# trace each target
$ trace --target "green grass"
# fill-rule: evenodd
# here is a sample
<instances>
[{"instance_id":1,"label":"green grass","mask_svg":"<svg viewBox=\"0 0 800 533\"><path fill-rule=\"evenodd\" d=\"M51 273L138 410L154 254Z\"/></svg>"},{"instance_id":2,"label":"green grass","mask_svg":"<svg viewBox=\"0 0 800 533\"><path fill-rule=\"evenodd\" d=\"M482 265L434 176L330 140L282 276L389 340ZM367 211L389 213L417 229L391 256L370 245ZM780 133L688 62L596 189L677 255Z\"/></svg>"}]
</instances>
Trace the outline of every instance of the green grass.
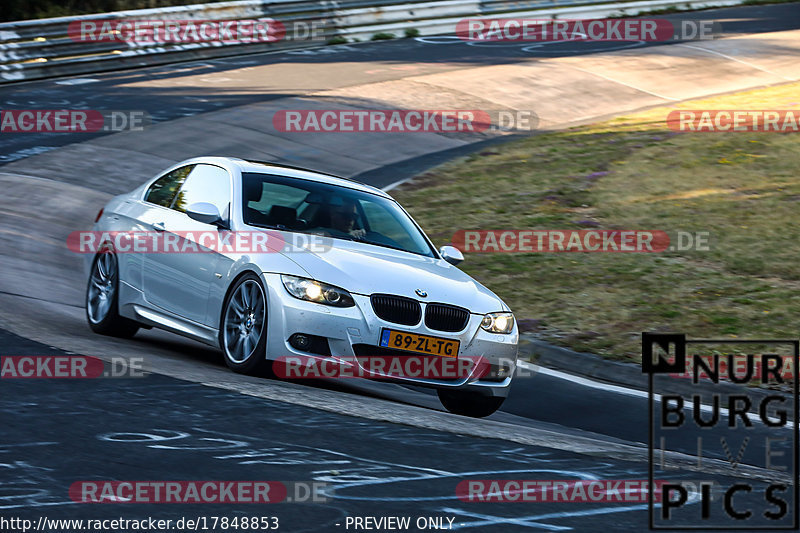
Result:
<instances>
[{"instance_id":1,"label":"green grass","mask_svg":"<svg viewBox=\"0 0 800 533\"><path fill-rule=\"evenodd\" d=\"M393 195L409 210L439 246L448 242L458 229L580 229L579 221L593 221L601 229L638 229L710 233L710 250L643 254L598 253L468 254L462 268L497 293L512 307L524 330L536 331L544 340L613 358L639 360L641 331L679 331L695 338L796 337L800 303L800 266L797 240L800 235L800 181L798 177L800 135L767 133L674 133L666 129L665 116L673 109L800 109L800 84L791 84L656 109L594 125L541 134L488 150L434 169L393 191Z\"/></svg>"}]
</instances>

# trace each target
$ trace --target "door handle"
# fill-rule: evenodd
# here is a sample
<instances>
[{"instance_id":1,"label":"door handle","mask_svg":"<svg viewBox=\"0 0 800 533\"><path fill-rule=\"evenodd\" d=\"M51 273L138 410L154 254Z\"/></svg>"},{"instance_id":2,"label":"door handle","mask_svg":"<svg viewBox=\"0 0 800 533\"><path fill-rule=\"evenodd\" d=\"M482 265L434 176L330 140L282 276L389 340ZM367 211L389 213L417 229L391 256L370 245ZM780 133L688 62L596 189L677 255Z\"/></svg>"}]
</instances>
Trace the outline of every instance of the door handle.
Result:
<instances>
[{"instance_id":1,"label":"door handle","mask_svg":"<svg viewBox=\"0 0 800 533\"><path fill-rule=\"evenodd\" d=\"M164 222L157 222L152 225L152 226L155 231L162 232L166 231L165 225Z\"/></svg>"}]
</instances>

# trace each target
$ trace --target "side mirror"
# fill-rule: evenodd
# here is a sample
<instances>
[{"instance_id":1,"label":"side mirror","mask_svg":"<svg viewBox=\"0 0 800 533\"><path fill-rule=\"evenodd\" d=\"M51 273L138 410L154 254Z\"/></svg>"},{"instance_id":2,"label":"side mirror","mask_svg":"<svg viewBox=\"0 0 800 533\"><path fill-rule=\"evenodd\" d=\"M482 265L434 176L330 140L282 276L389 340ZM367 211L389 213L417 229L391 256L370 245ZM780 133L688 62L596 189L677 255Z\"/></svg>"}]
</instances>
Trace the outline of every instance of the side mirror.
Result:
<instances>
[{"instance_id":1,"label":"side mirror","mask_svg":"<svg viewBox=\"0 0 800 533\"><path fill-rule=\"evenodd\" d=\"M449 245L445 245L440 248L439 252L443 259L449 263L456 265L464 261L464 257L460 250L454 247Z\"/></svg>"},{"instance_id":2,"label":"side mirror","mask_svg":"<svg viewBox=\"0 0 800 533\"><path fill-rule=\"evenodd\" d=\"M218 225L223 222L217 207L210 203L204 202L200 202L190 205L186 210L187 216L192 219L207 224Z\"/></svg>"}]
</instances>

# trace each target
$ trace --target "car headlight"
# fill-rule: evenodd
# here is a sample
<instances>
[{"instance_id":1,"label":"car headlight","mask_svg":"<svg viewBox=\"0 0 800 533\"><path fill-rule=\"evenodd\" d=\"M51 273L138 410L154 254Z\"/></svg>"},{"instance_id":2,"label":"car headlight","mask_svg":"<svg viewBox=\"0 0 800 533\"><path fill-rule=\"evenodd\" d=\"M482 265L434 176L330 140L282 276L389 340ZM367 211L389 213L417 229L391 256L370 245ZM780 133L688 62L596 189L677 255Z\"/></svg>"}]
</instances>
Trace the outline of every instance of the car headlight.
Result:
<instances>
[{"instance_id":1,"label":"car headlight","mask_svg":"<svg viewBox=\"0 0 800 533\"><path fill-rule=\"evenodd\" d=\"M343 289L313 280L304 278L287 275L281 275L281 279L284 286L289 293L296 298L317 303L339 307L350 307L355 305L354 301L350 293Z\"/></svg>"},{"instance_id":2,"label":"car headlight","mask_svg":"<svg viewBox=\"0 0 800 533\"><path fill-rule=\"evenodd\" d=\"M500 333L504 334L509 333L513 330L514 324L514 317L512 313L508 312L498 312L494 313L488 313L482 318L481 327L485 330L494 333Z\"/></svg>"}]
</instances>

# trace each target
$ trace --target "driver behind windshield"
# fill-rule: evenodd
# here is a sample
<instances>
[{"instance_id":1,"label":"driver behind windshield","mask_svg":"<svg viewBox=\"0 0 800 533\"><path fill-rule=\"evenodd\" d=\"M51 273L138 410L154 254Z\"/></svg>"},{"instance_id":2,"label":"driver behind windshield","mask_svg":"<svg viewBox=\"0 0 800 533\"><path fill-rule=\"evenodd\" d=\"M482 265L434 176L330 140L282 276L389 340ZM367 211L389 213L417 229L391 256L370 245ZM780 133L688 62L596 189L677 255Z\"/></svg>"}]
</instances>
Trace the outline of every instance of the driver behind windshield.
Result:
<instances>
[{"instance_id":1,"label":"driver behind windshield","mask_svg":"<svg viewBox=\"0 0 800 533\"><path fill-rule=\"evenodd\" d=\"M359 228L355 228L355 223L359 216L356 204L351 200L345 200L338 205L333 205L329 206L330 214L330 227L334 230L348 235L354 238L359 239L363 238L367 232L363 229Z\"/></svg>"}]
</instances>

